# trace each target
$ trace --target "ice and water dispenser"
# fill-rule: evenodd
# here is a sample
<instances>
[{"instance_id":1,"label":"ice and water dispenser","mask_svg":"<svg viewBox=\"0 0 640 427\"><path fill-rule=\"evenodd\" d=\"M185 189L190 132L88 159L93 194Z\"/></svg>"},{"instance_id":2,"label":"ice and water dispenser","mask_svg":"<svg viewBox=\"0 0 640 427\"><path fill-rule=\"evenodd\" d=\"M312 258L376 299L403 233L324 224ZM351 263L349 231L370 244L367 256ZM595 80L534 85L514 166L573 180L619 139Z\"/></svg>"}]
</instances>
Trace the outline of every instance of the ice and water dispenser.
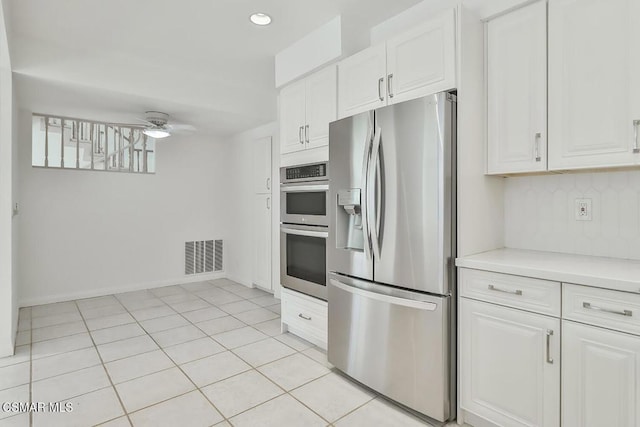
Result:
<instances>
[{"instance_id":1,"label":"ice and water dispenser","mask_svg":"<svg viewBox=\"0 0 640 427\"><path fill-rule=\"evenodd\" d=\"M364 249L364 236L361 203L361 189L347 189L338 191L337 205L336 210L336 246L340 248L363 251Z\"/></svg>"}]
</instances>

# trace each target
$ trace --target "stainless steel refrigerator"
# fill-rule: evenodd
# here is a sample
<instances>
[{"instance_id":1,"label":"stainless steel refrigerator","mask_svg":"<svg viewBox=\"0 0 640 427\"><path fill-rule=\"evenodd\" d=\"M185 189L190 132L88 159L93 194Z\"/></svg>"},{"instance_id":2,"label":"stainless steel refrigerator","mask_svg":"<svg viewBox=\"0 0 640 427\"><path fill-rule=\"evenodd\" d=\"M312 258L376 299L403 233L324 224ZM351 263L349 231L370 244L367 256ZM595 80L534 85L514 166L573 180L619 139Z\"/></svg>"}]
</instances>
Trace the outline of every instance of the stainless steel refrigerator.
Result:
<instances>
[{"instance_id":1,"label":"stainless steel refrigerator","mask_svg":"<svg viewBox=\"0 0 640 427\"><path fill-rule=\"evenodd\" d=\"M442 422L455 417L455 267L455 175L456 107L455 94L440 93L339 120L330 124L329 167L329 235L327 243L328 289L328 359L335 367L362 383L411 409Z\"/></svg>"}]
</instances>

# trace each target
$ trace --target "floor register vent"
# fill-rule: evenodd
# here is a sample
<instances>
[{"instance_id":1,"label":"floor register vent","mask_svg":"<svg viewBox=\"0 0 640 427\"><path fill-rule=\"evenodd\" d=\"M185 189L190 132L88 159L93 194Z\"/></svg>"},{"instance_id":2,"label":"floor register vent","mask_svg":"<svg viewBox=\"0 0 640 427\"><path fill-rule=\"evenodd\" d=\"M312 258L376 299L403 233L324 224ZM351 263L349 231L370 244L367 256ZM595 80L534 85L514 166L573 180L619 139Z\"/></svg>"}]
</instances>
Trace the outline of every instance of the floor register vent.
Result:
<instances>
[{"instance_id":1,"label":"floor register vent","mask_svg":"<svg viewBox=\"0 0 640 427\"><path fill-rule=\"evenodd\" d=\"M208 240L206 241L197 241L185 242L185 274L190 275L218 271L222 271L223 267L223 240Z\"/></svg>"}]
</instances>

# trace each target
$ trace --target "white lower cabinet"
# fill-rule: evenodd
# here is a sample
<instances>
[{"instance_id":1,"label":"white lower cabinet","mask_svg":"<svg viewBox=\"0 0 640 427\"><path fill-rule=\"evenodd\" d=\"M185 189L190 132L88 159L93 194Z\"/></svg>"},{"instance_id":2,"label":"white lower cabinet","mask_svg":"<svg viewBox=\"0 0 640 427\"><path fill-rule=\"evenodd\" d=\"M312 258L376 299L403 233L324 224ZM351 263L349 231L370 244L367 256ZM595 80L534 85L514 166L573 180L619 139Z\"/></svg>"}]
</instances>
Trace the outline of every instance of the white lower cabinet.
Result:
<instances>
[{"instance_id":1,"label":"white lower cabinet","mask_svg":"<svg viewBox=\"0 0 640 427\"><path fill-rule=\"evenodd\" d=\"M283 331L288 331L314 344L323 349L327 349L328 316L327 302L303 294L283 287L281 295L282 309L281 317L282 319Z\"/></svg>"},{"instance_id":2,"label":"white lower cabinet","mask_svg":"<svg viewBox=\"0 0 640 427\"><path fill-rule=\"evenodd\" d=\"M606 426L627 427L640 426L640 337L632 335L569 321L563 321L562 356L562 400L563 404L562 423L563 427L599 427Z\"/></svg>"},{"instance_id":3,"label":"white lower cabinet","mask_svg":"<svg viewBox=\"0 0 640 427\"><path fill-rule=\"evenodd\" d=\"M560 319L465 298L460 298L460 362L461 388L460 405L463 410L468 411L495 425L506 426L560 426Z\"/></svg>"},{"instance_id":4,"label":"white lower cabinet","mask_svg":"<svg viewBox=\"0 0 640 427\"><path fill-rule=\"evenodd\" d=\"M459 403L463 420L477 427L493 426L640 427L640 294L628 292L491 272L462 268L459 275Z\"/></svg>"}]
</instances>

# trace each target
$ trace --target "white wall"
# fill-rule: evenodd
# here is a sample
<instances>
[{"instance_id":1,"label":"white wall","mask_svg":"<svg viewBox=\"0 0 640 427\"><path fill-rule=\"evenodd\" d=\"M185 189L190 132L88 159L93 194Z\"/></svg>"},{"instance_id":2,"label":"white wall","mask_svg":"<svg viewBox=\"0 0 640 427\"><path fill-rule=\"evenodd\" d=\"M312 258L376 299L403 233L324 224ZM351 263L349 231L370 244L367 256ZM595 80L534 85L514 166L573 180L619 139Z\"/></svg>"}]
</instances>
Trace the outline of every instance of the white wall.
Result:
<instances>
[{"instance_id":1,"label":"white wall","mask_svg":"<svg viewBox=\"0 0 640 427\"><path fill-rule=\"evenodd\" d=\"M387 39L413 26L419 25L431 16L438 13L443 10L461 6L467 11L471 12L470 16L473 16L478 19L485 19L531 1L531 0L424 0L389 19L373 27L370 32L370 41L372 46L383 42Z\"/></svg>"},{"instance_id":2,"label":"white wall","mask_svg":"<svg viewBox=\"0 0 640 427\"><path fill-rule=\"evenodd\" d=\"M460 41L458 53L458 175L458 203L457 207L458 217L458 257L503 247L504 243L504 230L502 225L504 218L504 195L503 178L484 176L486 157L485 143L486 127L486 110L484 76L484 28L476 13L464 7L457 9L460 15L458 37Z\"/></svg>"},{"instance_id":3,"label":"white wall","mask_svg":"<svg viewBox=\"0 0 640 427\"><path fill-rule=\"evenodd\" d=\"M521 177L510 177L505 180L505 226L507 247L631 259L640 260L640 171L624 171ZM587 198L592 200L592 221L575 221L575 198Z\"/></svg>"},{"instance_id":4,"label":"white wall","mask_svg":"<svg viewBox=\"0 0 640 427\"><path fill-rule=\"evenodd\" d=\"M229 197L228 184L232 170L229 160L229 145L212 138L201 136L175 136L157 142L156 173L148 175L108 172L31 168L31 111L19 110L19 152L21 203L19 233L20 244L19 249L20 305L24 306L183 282L212 276L184 276L184 241L229 238Z\"/></svg>"},{"instance_id":5,"label":"white wall","mask_svg":"<svg viewBox=\"0 0 640 427\"><path fill-rule=\"evenodd\" d=\"M327 23L309 33L304 37L275 55L275 86L280 87L319 67L332 61L338 58L342 55L342 31L341 16L338 16Z\"/></svg>"},{"instance_id":6,"label":"white wall","mask_svg":"<svg viewBox=\"0 0 640 427\"><path fill-rule=\"evenodd\" d=\"M229 143L232 152L230 162L234 172L233 179L228 182L232 185L232 201L229 208L232 213L232 230L229 242L229 252L228 275L231 279L248 286L252 286L253 239L252 228L253 194L252 155L253 143L258 139L268 136L272 137L272 270L272 284L274 293L277 298L280 294L279 217L280 196L279 189L279 138L277 121L234 136Z\"/></svg>"},{"instance_id":7,"label":"white wall","mask_svg":"<svg viewBox=\"0 0 640 427\"><path fill-rule=\"evenodd\" d=\"M16 273L14 269L14 261L13 248L15 244L15 229L12 216L13 201L17 196L17 187L14 179L15 169L12 163L15 152L14 125L15 100L14 96L7 36L8 30L5 24L5 6L3 2L0 6L0 357L13 354L15 335L17 325L16 284Z\"/></svg>"}]
</instances>

